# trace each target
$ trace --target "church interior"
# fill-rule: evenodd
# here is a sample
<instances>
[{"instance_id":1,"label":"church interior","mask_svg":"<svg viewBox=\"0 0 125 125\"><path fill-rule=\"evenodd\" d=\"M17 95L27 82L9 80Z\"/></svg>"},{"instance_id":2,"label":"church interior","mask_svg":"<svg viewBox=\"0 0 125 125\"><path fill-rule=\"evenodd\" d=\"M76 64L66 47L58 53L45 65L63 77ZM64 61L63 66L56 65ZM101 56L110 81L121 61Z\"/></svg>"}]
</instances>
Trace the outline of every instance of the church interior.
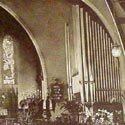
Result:
<instances>
[{"instance_id":1,"label":"church interior","mask_svg":"<svg viewBox=\"0 0 125 125\"><path fill-rule=\"evenodd\" d=\"M125 60L125 0L42 0L19 0L0 0L0 61L0 125L78 125L125 125L125 120Z\"/></svg>"}]
</instances>

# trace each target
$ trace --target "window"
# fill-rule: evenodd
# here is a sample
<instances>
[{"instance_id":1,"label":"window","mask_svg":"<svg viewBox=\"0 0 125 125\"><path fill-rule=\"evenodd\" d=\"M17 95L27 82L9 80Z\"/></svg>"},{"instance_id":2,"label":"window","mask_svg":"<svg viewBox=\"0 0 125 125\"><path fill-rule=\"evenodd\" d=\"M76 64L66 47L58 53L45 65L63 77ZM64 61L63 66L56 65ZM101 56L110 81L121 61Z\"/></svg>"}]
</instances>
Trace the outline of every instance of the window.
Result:
<instances>
[{"instance_id":1,"label":"window","mask_svg":"<svg viewBox=\"0 0 125 125\"><path fill-rule=\"evenodd\" d=\"M14 50L13 41L12 37L8 35L9 36L6 36L4 37L2 46L3 52L3 84L15 84L15 72L14 69L15 71L14 64L15 64L14 57Z\"/></svg>"}]
</instances>

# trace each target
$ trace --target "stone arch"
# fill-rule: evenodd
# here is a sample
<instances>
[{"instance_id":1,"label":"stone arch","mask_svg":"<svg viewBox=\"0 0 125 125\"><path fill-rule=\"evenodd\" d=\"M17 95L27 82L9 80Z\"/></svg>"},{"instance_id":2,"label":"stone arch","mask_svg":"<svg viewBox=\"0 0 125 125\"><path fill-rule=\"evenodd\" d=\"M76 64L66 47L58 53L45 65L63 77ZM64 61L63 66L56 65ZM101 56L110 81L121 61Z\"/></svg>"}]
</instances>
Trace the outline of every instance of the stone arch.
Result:
<instances>
[{"instance_id":1,"label":"stone arch","mask_svg":"<svg viewBox=\"0 0 125 125\"><path fill-rule=\"evenodd\" d=\"M43 80L46 84L47 82L47 77L45 65L44 60L44 58L38 45L33 35L29 29L24 23L16 14L13 10L6 5L4 3L0 2L0 7L7 11L22 27L26 32L28 35L28 36L31 40L35 48L39 58L42 72L43 74L42 73L43 77Z\"/></svg>"}]
</instances>

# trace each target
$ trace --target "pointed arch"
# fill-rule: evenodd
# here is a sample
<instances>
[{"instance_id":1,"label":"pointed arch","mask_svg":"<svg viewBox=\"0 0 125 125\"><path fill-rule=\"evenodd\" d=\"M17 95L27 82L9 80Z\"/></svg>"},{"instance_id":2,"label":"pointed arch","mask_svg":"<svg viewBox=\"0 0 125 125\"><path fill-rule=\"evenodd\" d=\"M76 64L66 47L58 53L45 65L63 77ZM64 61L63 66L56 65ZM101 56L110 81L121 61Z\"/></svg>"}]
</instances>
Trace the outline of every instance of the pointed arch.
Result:
<instances>
[{"instance_id":1,"label":"pointed arch","mask_svg":"<svg viewBox=\"0 0 125 125\"><path fill-rule=\"evenodd\" d=\"M29 29L25 24L17 15L13 10L6 5L4 3L0 2L0 7L1 7L9 13L22 27L26 32L31 40L35 48L39 58L42 72L43 74L42 73L44 80L44 82L47 83L47 77L45 65L43 56L39 47L33 35Z\"/></svg>"}]
</instances>

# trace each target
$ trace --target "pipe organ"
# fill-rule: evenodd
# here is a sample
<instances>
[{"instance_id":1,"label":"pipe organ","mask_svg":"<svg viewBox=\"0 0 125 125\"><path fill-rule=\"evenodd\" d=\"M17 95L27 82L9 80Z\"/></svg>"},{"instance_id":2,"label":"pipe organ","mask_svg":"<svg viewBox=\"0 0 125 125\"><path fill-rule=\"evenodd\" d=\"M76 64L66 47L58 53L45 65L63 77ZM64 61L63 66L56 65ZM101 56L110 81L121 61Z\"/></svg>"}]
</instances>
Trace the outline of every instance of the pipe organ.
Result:
<instances>
[{"instance_id":1,"label":"pipe organ","mask_svg":"<svg viewBox=\"0 0 125 125\"><path fill-rule=\"evenodd\" d=\"M76 32L80 33L80 39L75 39L75 45L77 44L81 46L79 47L80 51L81 59L82 63L76 62L80 65L81 69L78 68L78 71L82 80L83 93L82 93L84 98L83 101L84 104L89 103L96 107L95 105L100 106L100 104L104 105L109 104L121 104L121 97L120 76L120 72L119 70L120 66L119 59L112 56L112 53L111 53L114 42L103 24L94 12L89 9L83 5L84 6L72 5L74 9L75 7L77 12L79 8L79 15L75 18L79 18L80 19L76 21L80 21L77 26L78 27ZM73 9L73 16L75 16L74 14L75 10ZM77 48L76 50L78 55L78 53ZM76 42L81 42L79 43Z\"/></svg>"}]
</instances>

